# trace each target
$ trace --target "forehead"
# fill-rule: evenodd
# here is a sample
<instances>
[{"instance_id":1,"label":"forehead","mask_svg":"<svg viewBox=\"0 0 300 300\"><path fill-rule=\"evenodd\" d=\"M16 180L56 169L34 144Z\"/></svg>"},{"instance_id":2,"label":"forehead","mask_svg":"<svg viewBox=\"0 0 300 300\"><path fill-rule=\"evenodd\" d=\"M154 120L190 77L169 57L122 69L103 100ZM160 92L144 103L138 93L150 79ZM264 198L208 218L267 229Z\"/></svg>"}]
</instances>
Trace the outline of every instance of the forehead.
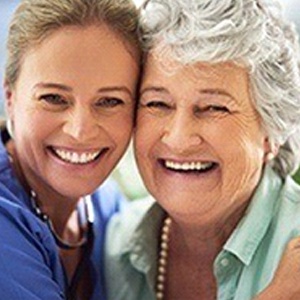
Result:
<instances>
[{"instance_id":1,"label":"forehead","mask_svg":"<svg viewBox=\"0 0 300 300\"><path fill-rule=\"evenodd\" d=\"M142 88L147 88L151 86L154 86L166 88L171 94L189 94L203 90L221 90L229 94L234 98L239 99L244 99L245 97L249 98L249 79L247 69L246 69L231 62L226 62L213 64L204 62L200 62L195 64L184 65L165 55L158 55L155 51L150 53L147 57L145 65L142 83Z\"/></svg>"},{"instance_id":2,"label":"forehead","mask_svg":"<svg viewBox=\"0 0 300 300\"><path fill-rule=\"evenodd\" d=\"M99 57L99 53L108 54L112 57L123 56L127 56L128 52L123 41L116 32L104 24L102 25L76 26L64 26L53 31L38 43L34 43L32 47L30 47L25 55L25 58L31 55L35 57L46 55L47 59L49 55L52 59L53 54L60 54L59 57L64 56L67 58L71 55L78 56L77 64L81 63L80 57L95 59L98 55L98 60L101 60L101 56Z\"/></svg>"},{"instance_id":3,"label":"forehead","mask_svg":"<svg viewBox=\"0 0 300 300\"><path fill-rule=\"evenodd\" d=\"M77 27L64 27L54 32L39 44L30 48L23 58L19 78L24 74L27 80L33 80L63 82L69 85L76 85L85 83L91 86L94 82L108 84L113 80L115 84L123 84L124 80L129 82L134 81L129 78L135 78L136 74L139 69L138 62L127 49L123 42L115 32L104 25L103 26Z\"/></svg>"},{"instance_id":4,"label":"forehead","mask_svg":"<svg viewBox=\"0 0 300 300\"><path fill-rule=\"evenodd\" d=\"M204 62L200 62L192 64L183 64L173 59L169 56L165 55L161 55L155 51L148 54L145 62L144 74L143 78L145 81L148 77L157 76L167 79L172 79L180 76L184 76L188 80L199 82L200 81L210 81L213 79L220 81L227 81L226 78L235 79L237 82L239 78L242 80L248 80L248 74L247 69L232 62L210 63ZM155 78L151 78L152 80Z\"/></svg>"}]
</instances>

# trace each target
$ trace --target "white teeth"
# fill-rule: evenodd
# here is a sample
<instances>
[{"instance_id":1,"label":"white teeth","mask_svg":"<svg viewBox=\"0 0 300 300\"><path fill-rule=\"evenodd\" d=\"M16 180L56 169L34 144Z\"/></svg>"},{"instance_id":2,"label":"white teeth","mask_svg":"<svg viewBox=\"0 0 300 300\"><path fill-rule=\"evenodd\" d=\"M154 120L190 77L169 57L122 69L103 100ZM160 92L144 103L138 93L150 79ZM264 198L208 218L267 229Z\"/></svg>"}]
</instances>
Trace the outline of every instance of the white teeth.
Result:
<instances>
[{"instance_id":1,"label":"white teeth","mask_svg":"<svg viewBox=\"0 0 300 300\"><path fill-rule=\"evenodd\" d=\"M64 151L64 150L53 149L58 156L64 161L76 164L84 164L88 163L92 161L99 155L100 151L89 153L85 152L80 154L75 152Z\"/></svg>"},{"instance_id":2,"label":"white teeth","mask_svg":"<svg viewBox=\"0 0 300 300\"><path fill-rule=\"evenodd\" d=\"M165 166L170 169L188 171L195 171L205 170L211 167L212 167L213 163L211 162L204 163L198 162L182 163L178 163L170 161L165 161Z\"/></svg>"}]
</instances>

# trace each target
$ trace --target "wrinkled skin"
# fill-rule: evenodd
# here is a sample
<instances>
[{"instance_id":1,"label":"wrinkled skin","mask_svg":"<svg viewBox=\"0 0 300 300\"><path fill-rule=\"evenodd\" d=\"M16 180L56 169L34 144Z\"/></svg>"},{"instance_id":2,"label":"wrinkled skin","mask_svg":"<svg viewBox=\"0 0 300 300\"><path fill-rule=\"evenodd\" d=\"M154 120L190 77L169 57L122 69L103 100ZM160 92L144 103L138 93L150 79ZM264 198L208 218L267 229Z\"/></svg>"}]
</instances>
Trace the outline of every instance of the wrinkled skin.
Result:
<instances>
[{"instance_id":1,"label":"wrinkled skin","mask_svg":"<svg viewBox=\"0 0 300 300\"><path fill-rule=\"evenodd\" d=\"M259 117L254 107L249 91L248 78L246 70L231 63L225 63L213 65L203 64L182 67L178 63L168 60L163 61L156 59L155 53L148 57L142 82L135 136L136 157L141 174L147 187L150 192L170 215L183 221L198 224L226 224L229 217L241 207L247 204L260 179L266 155L269 149L266 135L262 128ZM214 168L207 172L179 172L174 169L174 164L185 164L183 163L213 164ZM167 161L171 163L171 168L164 167Z\"/></svg>"}]
</instances>

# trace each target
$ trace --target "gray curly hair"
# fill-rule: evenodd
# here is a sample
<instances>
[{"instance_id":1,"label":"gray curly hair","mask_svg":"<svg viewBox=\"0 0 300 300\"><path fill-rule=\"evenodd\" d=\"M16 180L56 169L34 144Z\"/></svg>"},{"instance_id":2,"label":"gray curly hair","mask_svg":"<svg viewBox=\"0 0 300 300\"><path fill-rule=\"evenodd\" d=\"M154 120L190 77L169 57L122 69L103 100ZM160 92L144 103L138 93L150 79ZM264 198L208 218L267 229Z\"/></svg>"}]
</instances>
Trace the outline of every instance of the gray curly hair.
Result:
<instances>
[{"instance_id":1,"label":"gray curly hair","mask_svg":"<svg viewBox=\"0 0 300 300\"><path fill-rule=\"evenodd\" d=\"M148 0L141 9L141 38L147 51L159 47L161 55L164 55L164 50L169 51L173 58L183 64L193 64L200 61L215 63L227 61L232 61L249 69L249 78L252 96L255 105L269 138L271 149L279 146L279 151L275 159L271 162L273 169L283 177L296 171L300 162L300 88L298 37L293 26L282 17L280 4L274 0Z\"/></svg>"}]
</instances>

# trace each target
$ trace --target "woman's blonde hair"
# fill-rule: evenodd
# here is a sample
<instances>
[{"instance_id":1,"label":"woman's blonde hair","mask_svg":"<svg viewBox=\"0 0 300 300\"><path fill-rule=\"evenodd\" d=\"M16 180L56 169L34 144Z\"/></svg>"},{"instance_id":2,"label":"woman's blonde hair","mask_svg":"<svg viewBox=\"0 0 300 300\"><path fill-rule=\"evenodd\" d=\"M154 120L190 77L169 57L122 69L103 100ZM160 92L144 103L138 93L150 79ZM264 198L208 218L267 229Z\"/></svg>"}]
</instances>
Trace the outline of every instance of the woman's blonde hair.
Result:
<instances>
[{"instance_id":1,"label":"woman's blonde hair","mask_svg":"<svg viewBox=\"0 0 300 300\"><path fill-rule=\"evenodd\" d=\"M7 59L5 71L5 79L7 84L12 88L17 80L20 71L23 55L33 46L40 43L51 34L55 31L65 26L77 26L82 27L92 25L100 25L104 24L116 32L125 43L138 49L139 45L137 35L138 14L135 4L130 0L22 0L14 14L10 25L7 43Z\"/></svg>"}]
</instances>

